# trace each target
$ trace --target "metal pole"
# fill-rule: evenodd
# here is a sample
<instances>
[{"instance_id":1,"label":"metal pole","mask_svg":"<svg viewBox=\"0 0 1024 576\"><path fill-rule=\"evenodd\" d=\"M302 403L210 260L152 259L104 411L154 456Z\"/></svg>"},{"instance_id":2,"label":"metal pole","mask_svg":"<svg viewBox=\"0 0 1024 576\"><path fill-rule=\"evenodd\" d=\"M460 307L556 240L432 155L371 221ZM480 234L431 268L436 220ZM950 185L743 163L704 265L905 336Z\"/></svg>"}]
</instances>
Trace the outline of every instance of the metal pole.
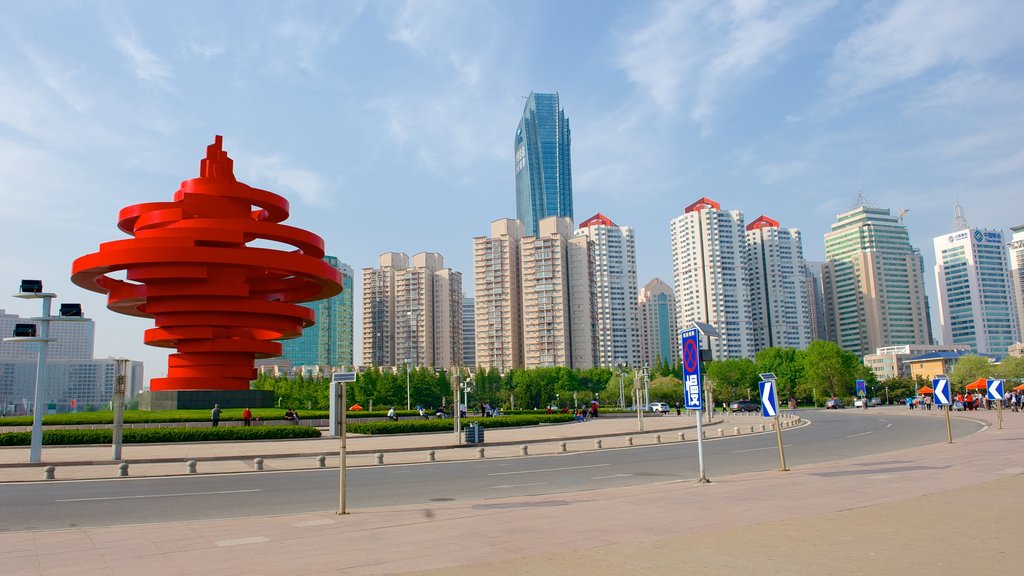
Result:
<instances>
[{"instance_id":1,"label":"metal pole","mask_svg":"<svg viewBox=\"0 0 1024 576\"><path fill-rule=\"evenodd\" d=\"M619 367L620 385L620 408L624 409L624 385L623 381L624 377L624 369L621 363Z\"/></svg>"},{"instance_id":2,"label":"metal pole","mask_svg":"<svg viewBox=\"0 0 1024 576\"><path fill-rule=\"evenodd\" d=\"M644 432L644 427L642 408L640 402L642 394L642 390L638 389L634 389L634 394L633 394L637 409L638 427L638 432Z\"/></svg>"},{"instance_id":3,"label":"metal pole","mask_svg":"<svg viewBox=\"0 0 1024 576\"><path fill-rule=\"evenodd\" d=\"M781 426L779 417L777 413L774 418L774 422L776 431L780 457L780 471L789 471L789 470L786 464L782 439L781 434ZM777 388L776 393L777 395Z\"/></svg>"},{"instance_id":4,"label":"metal pole","mask_svg":"<svg viewBox=\"0 0 1024 576\"><path fill-rule=\"evenodd\" d=\"M337 514L342 515L347 514L346 501L346 486L347 452L346 442L347 434L346 426L347 406L347 382L340 383L341 391L340 420L340 428L339 433L340 437L339 458L339 509Z\"/></svg>"},{"instance_id":5,"label":"metal pole","mask_svg":"<svg viewBox=\"0 0 1024 576\"><path fill-rule=\"evenodd\" d=\"M46 378L46 371L48 344L49 320L51 309L51 296L43 296L42 316L40 320L40 339L36 376L36 387L34 395L34 406L33 423L30 444L30 463L39 463L41 459L43 414L46 409L46 398L45 394Z\"/></svg>"},{"instance_id":6,"label":"metal pole","mask_svg":"<svg viewBox=\"0 0 1024 576\"><path fill-rule=\"evenodd\" d=\"M703 416L700 410L697 414L697 439L699 468L699 474L698 483L710 483L710 481L707 477L705 469L703 449L703 439L702 420Z\"/></svg>"},{"instance_id":7,"label":"metal pole","mask_svg":"<svg viewBox=\"0 0 1024 576\"><path fill-rule=\"evenodd\" d=\"M649 376L648 367L645 365L643 369L644 384L645 392L645 405L648 406L650 405L649 384Z\"/></svg>"},{"instance_id":8,"label":"metal pole","mask_svg":"<svg viewBox=\"0 0 1024 576\"><path fill-rule=\"evenodd\" d=\"M113 456L113 460L117 461L121 459L122 452L123 430L123 422L125 402L126 383L130 359L117 359L116 364L117 368L116 371L113 401L113 431L112 436Z\"/></svg>"},{"instance_id":9,"label":"metal pole","mask_svg":"<svg viewBox=\"0 0 1024 576\"><path fill-rule=\"evenodd\" d=\"M411 409L411 390L410 385L409 364L409 360L406 360L407 384L407 411Z\"/></svg>"},{"instance_id":10,"label":"metal pole","mask_svg":"<svg viewBox=\"0 0 1024 576\"><path fill-rule=\"evenodd\" d=\"M461 408L459 400L459 386L458 381L459 375L456 373L453 374L453 388L455 404L453 413L455 444L457 445L461 444L460 428L461 420Z\"/></svg>"},{"instance_id":11,"label":"metal pole","mask_svg":"<svg viewBox=\"0 0 1024 576\"><path fill-rule=\"evenodd\" d=\"M950 405L946 403L945 408L945 412L947 428L947 443L953 443L951 431L950 412ZM950 397L952 394L950 391Z\"/></svg>"}]
</instances>

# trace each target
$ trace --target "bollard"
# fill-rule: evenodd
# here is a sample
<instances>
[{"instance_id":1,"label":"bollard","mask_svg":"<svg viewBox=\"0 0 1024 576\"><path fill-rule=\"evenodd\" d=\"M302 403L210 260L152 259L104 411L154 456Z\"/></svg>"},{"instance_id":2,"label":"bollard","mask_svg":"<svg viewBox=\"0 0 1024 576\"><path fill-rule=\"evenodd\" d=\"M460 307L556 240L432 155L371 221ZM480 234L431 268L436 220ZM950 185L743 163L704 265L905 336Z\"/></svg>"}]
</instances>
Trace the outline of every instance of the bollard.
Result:
<instances>
[{"instance_id":1,"label":"bollard","mask_svg":"<svg viewBox=\"0 0 1024 576\"><path fill-rule=\"evenodd\" d=\"M130 474L128 474L129 467L128 463L124 462L118 465L118 477L126 477Z\"/></svg>"},{"instance_id":2,"label":"bollard","mask_svg":"<svg viewBox=\"0 0 1024 576\"><path fill-rule=\"evenodd\" d=\"M631 437L627 437L626 440L628 446L633 446L634 444L634 438L630 436Z\"/></svg>"},{"instance_id":3,"label":"bollard","mask_svg":"<svg viewBox=\"0 0 1024 576\"><path fill-rule=\"evenodd\" d=\"M520 455L523 456L528 456L528 445L522 445L520 448Z\"/></svg>"},{"instance_id":4,"label":"bollard","mask_svg":"<svg viewBox=\"0 0 1024 576\"><path fill-rule=\"evenodd\" d=\"M44 467L44 479L49 480L53 480L55 477L55 466L50 466Z\"/></svg>"},{"instance_id":5,"label":"bollard","mask_svg":"<svg viewBox=\"0 0 1024 576\"><path fill-rule=\"evenodd\" d=\"M766 431L766 426L763 424L761 424L760 429L762 432Z\"/></svg>"},{"instance_id":6,"label":"bollard","mask_svg":"<svg viewBox=\"0 0 1024 576\"><path fill-rule=\"evenodd\" d=\"M375 463L379 465L384 463L383 462L384 458L384 454L379 452L375 454Z\"/></svg>"},{"instance_id":7,"label":"bollard","mask_svg":"<svg viewBox=\"0 0 1024 576\"><path fill-rule=\"evenodd\" d=\"M196 474L197 460L190 460L186 462L186 470L188 474Z\"/></svg>"},{"instance_id":8,"label":"bollard","mask_svg":"<svg viewBox=\"0 0 1024 576\"><path fill-rule=\"evenodd\" d=\"M685 440L685 433L683 432L679 432L678 434L678 438L680 442L686 441Z\"/></svg>"},{"instance_id":9,"label":"bollard","mask_svg":"<svg viewBox=\"0 0 1024 576\"><path fill-rule=\"evenodd\" d=\"M559 452L563 452L561 453L567 452L567 443L565 442L560 442L559 447Z\"/></svg>"},{"instance_id":10,"label":"bollard","mask_svg":"<svg viewBox=\"0 0 1024 576\"><path fill-rule=\"evenodd\" d=\"M317 464L319 468L325 468L326 466L326 456L324 455L319 455L317 458Z\"/></svg>"},{"instance_id":11,"label":"bollard","mask_svg":"<svg viewBox=\"0 0 1024 576\"><path fill-rule=\"evenodd\" d=\"M701 432L702 436L703 439L707 439L707 430L703 430L702 428Z\"/></svg>"},{"instance_id":12,"label":"bollard","mask_svg":"<svg viewBox=\"0 0 1024 576\"><path fill-rule=\"evenodd\" d=\"M720 428L718 428L717 431L719 437L724 437L725 435L725 433L724 429Z\"/></svg>"},{"instance_id":13,"label":"bollard","mask_svg":"<svg viewBox=\"0 0 1024 576\"><path fill-rule=\"evenodd\" d=\"M749 428L749 431L752 435L755 431L755 428L752 424Z\"/></svg>"},{"instance_id":14,"label":"bollard","mask_svg":"<svg viewBox=\"0 0 1024 576\"><path fill-rule=\"evenodd\" d=\"M478 449L477 447L477 456L479 459L483 459L485 457L484 453L484 449L483 447L479 447Z\"/></svg>"},{"instance_id":15,"label":"bollard","mask_svg":"<svg viewBox=\"0 0 1024 576\"><path fill-rule=\"evenodd\" d=\"M253 460L253 467L254 471L261 471L265 468L263 466L264 464L264 459L259 457L258 457Z\"/></svg>"},{"instance_id":16,"label":"bollard","mask_svg":"<svg viewBox=\"0 0 1024 576\"><path fill-rule=\"evenodd\" d=\"M660 444L661 442L661 436L660 434L656 434L655 437L655 442L656 444Z\"/></svg>"},{"instance_id":17,"label":"bollard","mask_svg":"<svg viewBox=\"0 0 1024 576\"><path fill-rule=\"evenodd\" d=\"M427 455L428 461L432 462L435 461L435 450L431 450L427 452Z\"/></svg>"},{"instance_id":18,"label":"bollard","mask_svg":"<svg viewBox=\"0 0 1024 576\"><path fill-rule=\"evenodd\" d=\"M740 428L738 427L734 427L734 435L738 436L739 434L740 436Z\"/></svg>"},{"instance_id":19,"label":"bollard","mask_svg":"<svg viewBox=\"0 0 1024 576\"><path fill-rule=\"evenodd\" d=\"M602 447L602 442L600 439L596 439L594 443L595 449L601 449Z\"/></svg>"}]
</instances>

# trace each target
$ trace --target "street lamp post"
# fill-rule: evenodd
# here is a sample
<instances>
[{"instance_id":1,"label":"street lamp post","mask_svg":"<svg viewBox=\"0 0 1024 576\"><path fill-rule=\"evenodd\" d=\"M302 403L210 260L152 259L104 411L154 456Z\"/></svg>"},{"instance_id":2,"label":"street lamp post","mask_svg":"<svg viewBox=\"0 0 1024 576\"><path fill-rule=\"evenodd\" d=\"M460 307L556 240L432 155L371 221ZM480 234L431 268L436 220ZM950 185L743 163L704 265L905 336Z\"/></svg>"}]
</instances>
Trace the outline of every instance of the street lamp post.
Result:
<instances>
[{"instance_id":1,"label":"street lamp post","mask_svg":"<svg viewBox=\"0 0 1024 576\"><path fill-rule=\"evenodd\" d=\"M645 364L643 367L643 372L645 395L645 406L650 406L649 383L649 375L648 366Z\"/></svg>"},{"instance_id":2,"label":"street lamp post","mask_svg":"<svg viewBox=\"0 0 1024 576\"><path fill-rule=\"evenodd\" d=\"M619 375L620 393L619 397L620 401L620 408L625 410L624 395L624 375L627 364L624 362L620 362L615 365L618 369Z\"/></svg>"},{"instance_id":3,"label":"street lamp post","mask_svg":"<svg viewBox=\"0 0 1024 576\"><path fill-rule=\"evenodd\" d=\"M410 358L405 360L406 365L407 395L407 411L411 409L411 397L410 374Z\"/></svg>"}]
</instances>

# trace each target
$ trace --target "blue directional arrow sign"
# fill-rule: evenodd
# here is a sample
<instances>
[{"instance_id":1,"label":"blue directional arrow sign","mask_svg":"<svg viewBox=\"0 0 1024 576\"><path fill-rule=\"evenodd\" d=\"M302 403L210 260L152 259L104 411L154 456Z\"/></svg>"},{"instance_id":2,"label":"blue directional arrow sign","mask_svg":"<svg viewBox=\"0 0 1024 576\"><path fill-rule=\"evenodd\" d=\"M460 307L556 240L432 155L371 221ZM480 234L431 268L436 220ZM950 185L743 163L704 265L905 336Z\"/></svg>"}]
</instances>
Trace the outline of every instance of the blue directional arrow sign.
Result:
<instances>
[{"instance_id":1,"label":"blue directional arrow sign","mask_svg":"<svg viewBox=\"0 0 1024 576\"><path fill-rule=\"evenodd\" d=\"M1004 381L1000 379L989 379L987 382L988 400L1004 400L1003 383Z\"/></svg>"},{"instance_id":2,"label":"blue directional arrow sign","mask_svg":"<svg viewBox=\"0 0 1024 576\"><path fill-rule=\"evenodd\" d=\"M951 404L950 398L949 381L947 378L935 378L933 381L933 398L935 404L945 406Z\"/></svg>"},{"instance_id":3,"label":"blue directional arrow sign","mask_svg":"<svg viewBox=\"0 0 1024 576\"><path fill-rule=\"evenodd\" d=\"M778 415L778 401L775 383L773 380L759 382L762 415L765 417L774 417Z\"/></svg>"},{"instance_id":4,"label":"blue directional arrow sign","mask_svg":"<svg viewBox=\"0 0 1024 576\"><path fill-rule=\"evenodd\" d=\"M679 330L684 379L683 381L685 408L689 410L702 410L702 398L700 380L700 364L699 333L696 328Z\"/></svg>"},{"instance_id":5,"label":"blue directional arrow sign","mask_svg":"<svg viewBox=\"0 0 1024 576\"><path fill-rule=\"evenodd\" d=\"M861 397L866 397L866 384L865 380L856 379L856 385L857 395Z\"/></svg>"}]
</instances>

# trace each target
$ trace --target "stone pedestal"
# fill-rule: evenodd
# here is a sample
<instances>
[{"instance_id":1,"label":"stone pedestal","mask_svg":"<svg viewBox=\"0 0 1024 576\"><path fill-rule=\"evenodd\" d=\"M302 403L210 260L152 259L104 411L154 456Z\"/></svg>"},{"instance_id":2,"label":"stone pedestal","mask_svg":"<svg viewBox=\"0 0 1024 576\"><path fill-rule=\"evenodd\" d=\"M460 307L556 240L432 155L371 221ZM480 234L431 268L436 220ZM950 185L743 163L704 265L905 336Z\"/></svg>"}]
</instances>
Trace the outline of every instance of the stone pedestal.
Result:
<instances>
[{"instance_id":1,"label":"stone pedestal","mask_svg":"<svg viewBox=\"0 0 1024 576\"><path fill-rule=\"evenodd\" d=\"M150 410L211 409L217 403L222 409L231 408L266 408L274 406L275 398L273 391L265 390L184 390L182 391L147 391L139 395L139 410Z\"/></svg>"}]
</instances>

